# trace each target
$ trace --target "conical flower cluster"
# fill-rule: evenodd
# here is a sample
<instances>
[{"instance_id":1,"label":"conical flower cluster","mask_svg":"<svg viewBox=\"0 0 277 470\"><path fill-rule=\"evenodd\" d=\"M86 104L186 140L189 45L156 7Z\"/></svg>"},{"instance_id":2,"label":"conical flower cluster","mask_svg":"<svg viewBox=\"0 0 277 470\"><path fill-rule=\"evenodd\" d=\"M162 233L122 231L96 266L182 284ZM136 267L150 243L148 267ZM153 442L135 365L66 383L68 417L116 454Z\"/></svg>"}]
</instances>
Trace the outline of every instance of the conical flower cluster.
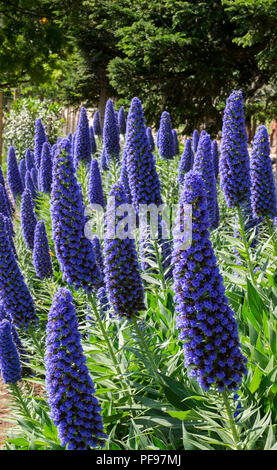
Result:
<instances>
[{"instance_id":1,"label":"conical flower cluster","mask_svg":"<svg viewBox=\"0 0 277 470\"><path fill-rule=\"evenodd\" d=\"M198 148L195 156L193 170L200 173L205 183L205 187L207 200L207 205L209 216L209 228L216 228L218 225L217 194L216 182L211 151L211 142L210 137L207 133L200 135L200 139L198 144Z\"/></svg>"},{"instance_id":2,"label":"conical flower cluster","mask_svg":"<svg viewBox=\"0 0 277 470\"><path fill-rule=\"evenodd\" d=\"M177 133L175 129L172 130L173 142L173 156L178 155L179 155L180 151L179 147L179 143Z\"/></svg>"},{"instance_id":3,"label":"conical flower cluster","mask_svg":"<svg viewBox=\"0 0 277 470\"><path fill-rule=\"evenodd\" d=\"M101 136L101 125L99 111L97 110L94 115L93 122L93 126L94 134L98 136Z\"/></svg>"},{"instance_id":4,"label":"conical flower cluster","mask_svg":"<svg viewBox=\"0 0 277 470\"><path fill-rule=\"evenodd\" d=\"M104 209L105 203L104 196L103 192L101 174L100 173L97 159L92 159L90 168L89 181L88 192L88 196L90 204L98 204L102 206Z\"/></svg>"},{"instance_id":5,"label":"conical flower cluster","mask_svg":"<svg viewBox=\"0 0 277 470\"><path fill-rule=\"evenodd\" d=\"M196 153L197 151L198 144L199 140L199 135L197 130L194 130L193 133L192 140L192 144L193 152Z\"/></svg>"},{"instance_id":6,"label":"conical flower cluster","mask_svg":"<svg viewBox=\"0 0 277 470\"><path fill-rule=\"evenodd\" d=\"M34 156L33 152L31 152L29 148L27 148L25 154L25 156L26 170L31 171L35 166ZM24 180L25 182L25 179Z\"/></svg>"},{"instance_id":7,"label":"conical flower cluster","mask_svg":"<svg viewBox=\"0 0 277 470\"><path fill-rule=\"evenodd\" d=\"M83 106L81 109L76 135L74 154L75 164L76 168L80 160L88 165L89 165L91 160L91 146L89 128L89 124L87 116L86 110Z\"/></svg>"},{"instance_id":8,"label":"conical flower cluster","mask_svg":"<svg viewBox=\"0 0 277 470\"><path fill-rule=\"evenodd\" d=\"M155 148L155 144L152 132L152 130L149 126L148 128L147 126L146 133L148 139L149 147L151 152L154 152Z\"/></svg>"},{"instance_id":9,"label":"conical flower cluster","mask_svg":"<svg viewBox=\"0 0 277 470\"><path fill-rule=\"evenodd\" d=\"M25 178L25 189L29 190L31 194L33 202L35 203L35 201L37 198L37 191L30 171L26 171ZM35 170L34 168L33 170Z\"/></svg>"},{"instance_id":10,"label":"conical flower cluster","mask_svg":"<svg viewBox=\"0 0 277 470\"><path fill-rule=\"evenodd\" d=\"M12 323L10 317L6 313L3 302L0 302L0 325L3 320L7 320L10 324L10 328L12 339L17 351L19 357L21 369L21 377L31 377L33 374L32 370L28 365L30 361L29 360L27 352L18 334L17 330L13 324Z\"/></svg>"},{"instance_id":11,"label":"conical flower cluster","mask_svg":"<svg viewBox=\"0 0 277 470\"><path fill-rule=\"evenodd\" d=\"M65 280L76 289L83 288L88 292L92 291L93 287L99 285L99 271L96 265L92 245L90 241L84 236L84 229L86 221L84 214L84 205L80 186L77 181L76 174L70 149L70 143L66 138L60 142L58 151L53 162L53 179L51 195L51 210L53 234L53 239L55 243L57 258L61 267Z\"/></svg>"},{"instance_id":12,"label":"conical flower cluster","mask_svg":"<svg viewBox=\"0 0 277 470\"><path fill-rule=\"evenodd\" d=\"M90 377L81 343L81 338L78 328L76 314L71 293L62 287L55 296L48 316L45 363L46 369L46 387L51 413L51 417L58 429L58 433L62 447L67 445L68 450L88 450L92 447L104 446L106 436L103 431L103 424L101 414L101 408L96 397L94 385Z\"/></svg>"},{"instance_id":13,"label":"conical flower cluster","mask_svg":"<svg viewBox=\"0 0 277 470\"><path fill-rule=\"evenodd\" d=\"M124 147L121 165L120 179L120 183L124 190L126 196L127 202L131 204L132 202L131 193L129 183L127 167L127 155L126 150Z\"/></svg>"},{"instance_id":14,"label":"conical flower cluster","mask_svg":"<svg viewBox=\"0 0 277 470\"><path fill-rule=\"evenodd\" d=\"M136 316L140 311L145 309L144 300L144 294L140 275L138 262L134 239L130 237L123 238L123 234L118 234L118 228L125 215L119 213L121 204L127 204L127 200L121 185L117 182L111 190L108 201L106 226L107 228L105 236L104 247L105 283L111 306L119 318L124 317L130 318L132 316ZM111 227L112 222L115 221L115 225Z\"/></svg>"},{"instance_id":15,"label":"conical flower cluster","mask_svg":"<svg viewBox=\"0 0 277 470\"><path fill-rule=\"evenodd\" d=\"M48 143L46 141L43 145L41 155L41 161L40 168L38 174L38 187L41 192L46 193L50 193L51 189L52 179L52 160L51 149Z\"/></svg>"},{"instance_id":16,"label":"conical flower cluster","mask_svg":"<svg viewBox=\"0 0 277 470\"><path fill-rule=\"evenodd\" d=\"M34 211L34 208L31 193L29 189L25 189L25 190L22 196L21 211L20 210L21 223L21 227L23 235L24 240L27 246L32 251L34 247L34 234L37 221Z\"/></svg>"},{"instance_id":17,"label":"conical flower cluster","mask_svg":"<svg viewBox=\"0 0 277 470\"><path fill-rule=\"evenodd\" d=\"M36 169L39 170L40 166L41 158L41 154L43 143L47 141L47 139L44 128L43 124L40 118L39 117L36 121L35 129L34 150L34 158Z\"/></svg>"},{"instance_id":18,"label":"conical flower cluster","mask_svg":"<svg viewBox=\"0 0 277 470\"><path fill-rule=\"evenodd\" d=\"M246 358L241 354L237 325L233 312L228 303L223 283L223 279L219 272L211 243L209 239L207 205L204 186L201 175L190 171L186 176L184 183L184 190L180 202L181 208L192 204L192 237L190 247L185 246L188 237L186 229L181 236L175 234L173 260L174 274L175 305L178 314L176 326L180 331L179 338L184 341L185 366L191 368L190 375L196 377L200 385L207 391L212 386L223 392L226 386L229 390L237 389L246 371Z\"/></svg>"},{"instance_id":19,"label":"conical flower cluster","mask_svg":"<svg viewBox=\"0 0 277 470\"><path fill-rule=\"evenodd\" d=\"M269 142L267 130L265 126L259 126L257 132L254 138L250 162L250 171L252 187L251 190L251 203L254 217L262 217L269 216L271 219L277 216L276 190L275 188L270 152Z\"/></svg>"},{"instance_id":20,"label":"conical flower cluster","mask_svg":"<svg viewBox=\"0 0 277 470\"><path fill-rule=\"evenodd\" d=\"M5 216L3 216L6 232L10 245L16 259L17 259L17 254L13 238L14 236L14 232L12 223L10 218Z\"/></svg>"},{"instance_id":21,"label":"conical flower cluster","mask_svg":"<svg viewBox=\"0 0 277 470\"><path fill-rule=\"evenodd\" d=\"M105 151L106 161L108 164L110 160L115 160L115 161L119 160L120 147L119 132L118 125L112 101L113 100L109 99L106 104L104 124L103 131L103 139Z\"/></svg>"},{"instance_id":22,"label":"conical flower cluster","mask_svg":"<svg viewBox=\"0 0 277 470\"><path fill-rule=\"evenodd\" d=\"M27 328L30 323L37 324L38 318L35 312L33 300L24 280L23 276L16 261L6 232L5 223L2 215L0 213L0 297L3 301L6 313L10 316L14 324L19 328Z\"/></svg>"},{"instance_id":23,"label":"conical flower cluster","mask_svg":"<svg viewBox=\"0 0 277 470\"><path fill-rule=\"evenodd\" d=\"M19 172L21 177L22 185L24 186L26 170L26 165L24 157L20 162L18 168L19 168Z\"/></svg>"},{"instance_id":24,"label":"conical flower cluster","mask_svg":"<svg viewBox=\"0 0 277 470\"><path fill-rule=\"evenodd\" d=\"M213 164L215 176L216 180L217 180L219 172L219 158L218 145L216 140L213 140L212 143L211 147Z\"/></svg>"},{"instance_id":25,"label":"conical flower cluster","mask_svg":"<svg viewBox=\"0 0 277 470\"><path fill-rule=\"evenodd\" d=\"M14 147L10 147L8 152L7 161L7 182L13 198L16 203L17 198L23 193L23 186L20 174L17 163Z\"/></svg>"},{"instance_id":26,"label":"conical flower cluster","mask_svg":"<svg viewBox=\"0 0 277 470\"><path fill-rule=\"evenodd\" d=\"M153 203L158 205L161 204L160 185L159 178L157 174L153 157L149 147L145 128L143 112L140 100L135 97L132 101L128 115L127 126L126 143L125 148L127 156L127 170L133 205L138 210L140 204L149 204Z\"/></svg>"},{"instance_id":27,"label":"conical flower cluster","mask_svg":"<svg viewBox=\"0 0 277 470\"><path fill-rule=\"evenodd\" d=\"M89 129L90 141L91 153L92 155L96 153L97 152L97 148L94 134L93 127L94 126L90 126Z\"/></svg>"},{"instance_id":28,"label":"conical flower cluster","mask_svg":"<svg viewBox=\"0 0 277 470\"><path fill-rule=\"evenodd\" d=\"M174 148L171 122L170 115L168 112L164 111L161 116L159 131L159 144L158 142L159 151L161 158L166 159L172 159L174 155Z\"/></svg>"},{"instance_id":29,"label":"conical flower cluster","mask_svg":"<svg viewBox=\"0 0 277 470\"><path fill-rule=\"evenodd\" d=\"M0 183L0 213L7 217L10 217L10 213L9 209L7 205L6 192L4 187Z\"/></svg>"},{"instance_id":30,"label":"conical flower cluster","mask_svg":"<svg viewBox=\"0 0 277 470\"><path fill-rule=\"evenodd\" d=\"M226 102L226 107L224 113L221 146L221 155L219 167L220 173L220 184L225 196L228 207L234 207L250 200L250 174L249 165L250 167L247 145L247 137L245 127L245 122L243 108L243 99L241 91L233 91Z\"/></svg>"},{"instance_id":31,"label":"conical flower cluster","mask_svg":"<svg viewBox=\"0 0 277 470\"><path fill-rule=\"evenodd\" d=\"M1 202L4 198L6 205L7 209L10 217L12 218L14 210L13 206L7 192L5 184L5 181L1 165L0 166L0 184L2 187L3 189L3 199L2 197L1 198Z\"/></svg>"},{"instance_id":32,"label":"conical flower cluster","mask_svg":"<svg viewBox=\"0 0 277 470\"><path fill-rule=\"evenodd\" d=\"M21 369L19 356L15 345L13 339L11 331L11 326L8 320L2 320L0 323L0 369L1 375L5 384L14 384L21 380Z\"/></svg>"},{"instance_id":33,"label":"conical flower cluster","mask_svg":"<svg viewBox=\"0 0 277 470\"><path fill-rule=\"evenodd\" d=\"M119 132L120 134L125 135L126 131L126 120L125 116L124 107L121 107L118 114L118 120Z\"/></svg>"},{"instance_id":34,"label":"conical flower cluster","mask_svg":"<svg viewBox=\"0 0 277 470\"><path fill-rule=\"evenodd\" d=\"M53 276L53 272L51 259L49 251L49 245L46 231L44 221L39 221L36 225L34 237L33 261L36 273L40 279L44 279L47 277Z\"/></svg>"},{"instance_id":35,"label":"conical flower cluster","mask_svg":"<svg viewBox=\"0 0 277 470\"><path fill-rule=\"evenodd\" d=\"M186 173L192 169L194 157L191 145L191 140L192 139L188 138L185 143L184 149L180 160L178 174L178 181L180 186L182 186L184 179Z\"/></svg>"}]
</instances>

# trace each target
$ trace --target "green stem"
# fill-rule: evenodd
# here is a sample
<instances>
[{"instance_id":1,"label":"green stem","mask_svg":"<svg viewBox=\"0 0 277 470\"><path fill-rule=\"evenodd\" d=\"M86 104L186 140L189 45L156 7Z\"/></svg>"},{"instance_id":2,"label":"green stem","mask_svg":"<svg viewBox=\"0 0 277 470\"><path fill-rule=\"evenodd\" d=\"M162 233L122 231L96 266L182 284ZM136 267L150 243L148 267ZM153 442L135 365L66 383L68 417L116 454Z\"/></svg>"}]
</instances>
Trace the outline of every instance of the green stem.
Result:
<instances>
[{"instance_id":1,"label":"green stem","mask_svg":"<svg viewBox=\"0 0 277 470\"><path fill-rule=\"evenodd\" d=\"M109 337L102 320L96 304L95 299L91 294L88 294L88 298L90 303L92 307L103 336L107 345L114 367L118 376L118 378L123 376L123 373L120 365L117 360L111 343ZM133 394L131 389L127 381L123 377L122 381L122 382L128 391L129 396L128 397L128 401L132 403L133 403Z\"/></svg>"},{"instance_id":2,"label":"green stem","mask_svg":"<svg viewBox=\"0 0 277 470\"><path fill-rule=\"evenodd\" d=\"M34 331L33 330L30 326L28 332L33 341L34 344L37 350L43 361L44 361L44 351L38 342Z\"/></svg>"},{"instance_id":3,"label":"green stem","mask_svg":"<svg viewBox=\"0 0 277 470\"><path fill-rule=\"evenodd\" d=\"M159 273L161 277L162 289L163 287L164 294L165 296L166 290L166 286L163 269L161 259L158 248L158 245L156 239L154 239L154 245L155 253L158 265Z\"/></svg>"},{"instance_id":4,"label":"green stem","mask_svg":"<svg viewBox=\"0 0 277 470\"><path fill-rule=\"evenodd\" d=\"M233 414L229 401L228 395L225 389L221 394L222 395L226 410L228 418L228 423L230 427L232 434L234 442L235 442L236 450L241 450L241 448L239 444L239 437L237 431Z\"/></svg>"},{"instance_id":5,"label":"green stem","mask_svg":"<svg viewBox=\"0 0 277 470\"><path fill-rule=\"evenodd\" d=\"M122 374L121 370L114 353L113 348L110 341L109 336L104 326L102 321L101 316L96 305L94 297L90 294L88 294L89 301L92 307L101 331L106 343L113 363L116 371L119 376L123 375Z\"/></svg>"},{"instance_id":6,"label":"green stem","mask_svg":"<svg viewBox=\"0 0 277 470\"><path fill-rule=\"evenodd\" d=\"M13 393L16 397L18 401L19 401L22 408L24 412L25 416L29 417L27 418L32 418L30 413L22 397L21 392L17 384L11 384L10 387Z\"/></svg>"},{"instance_id":7,"label":"green stem","mask_svg":"<svg viewBox=\"0 0 277 470\"><path fill-rule=\"evenodd\" d=\"M137 318L134 316L132 316L131 319L132 322L135 330L140 342L142 351L147 357L151 367L152 371L160 385L163 385L163 382L161 378L153 358L151 353L145 341L142 333L139 327L137 322Z\"/></svg>"},{"instance_id":8,"label":"green stem","mask_svg":"<svg viewBox=\"0 0 277 470\"><path fill-rule=\"evenodd\" d=\"M255 286L255 279L253 267L252 265L250 252L249 247L246 236L244 228L244 226L242 214L240 206L238 206L237 209L238 216L240 228L242 239L245 249L247 260L248 269L253 283Z\"/></svg>"},{"instance_id":9,"label":"green stem","mask_svg":"<svg viewBox=\"0 0 277 470\"><path fill-rule=\"evenodd\" d=\"M269 232L270 236L272 239L273 246L274 248L274 253L276 257L277 255L277 244L274 231L272 227L272 223L268 215L266 217L266 222Z\"/></svg>"}]
</instances>

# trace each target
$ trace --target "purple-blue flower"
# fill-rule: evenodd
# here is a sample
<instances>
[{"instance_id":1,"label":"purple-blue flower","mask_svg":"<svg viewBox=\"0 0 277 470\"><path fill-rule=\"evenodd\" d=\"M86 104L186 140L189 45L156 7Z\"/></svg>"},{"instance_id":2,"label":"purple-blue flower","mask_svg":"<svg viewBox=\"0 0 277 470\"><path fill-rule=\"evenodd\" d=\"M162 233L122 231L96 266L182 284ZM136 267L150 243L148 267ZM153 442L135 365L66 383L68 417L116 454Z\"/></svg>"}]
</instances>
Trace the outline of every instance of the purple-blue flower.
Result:
<instances>
[{"instance_id":1,"label":"purple-blue flower","mask_svg":"<svg viewBox=\"0 0 277 470\"><path fill-rule=\"evenodd\" d=\"M105 146L104 148L103 146L101 155L100 159L100 163L101 169L103 171L105 171L109 169L107 160L106 155Z\"/></svg>"},{"instance_id":2,"label":"purple-blue flower","mask_svg":"<svg viewBox=\"0 0 277 470\"><path fill-rule=\"evenodd\" d=\"M75 143L74 156L75 166L77 167L80 160L86 164L89 165L91 161L91 146L89 128L89 124L85 107L82 107L80 113L78 125L76 133Z\"/></svg>"},{"instance_id":3,"label":"purple-blue flower","mask_svg":"<svg viewBox=\"0 0 277 470\"><path fill-rule=\"evenodd\" d=\"M1 197L1 200L5 199L6 204L9 214L10 217L12 218L14 210L14 208L10 199L8 195L8 193L6 189L5 181L1 165L0 166L0 185L2 186L3 190L3 197Z\"/></svg>"},{"instance_id":4,"label":"purple-blue flower","mask_svg":"<svg viewBox=\"0 0 277 470\"><path fill-rule=\"evenodd\" d=\"M177 133L175 129L172 129L173 143L173 156L178 155L179 155L180 152L179 145L178 137Z\"/></svg>"},{"instance_id":5,"label":"purple-blue flower","mask_svg":"<svg viewBox=\"0 0 277 470\"><path fill-rule=\"evenodd\" d=\"M152 153L150 150L146 133L144 117L141 103L139 99L135 97L132 101L128 115L126 141L125 148L127 156L127 170L133 205L138 210L140 204L153 204L161 205L160 183Z\"/></svg>"},{"instance_id":6,"label":"purple-blue flower","mask_svg":"<svg viewBox=\"0 0 277 470\"><path fill-rule=\"evenodd\" d=\"M217 180L219 172L219 158L218 145L216 140L213 140L212 143L211 149L212 153L212 157L214 169L215 176L216 180Z\"/></svg>"},{"instance_id":7,"label":"purple-blue flower","mask_svg":"<svg viewBox=\"0 0 277 470\"><path fill-rule=\"evenodd\" d=\"M123 238L118 236L118 228L120 223L124 217L124 213L120 215L120 205L128 203L122 187L120 183L116 183L109 194L106 218L106 230L104 244L104 252L105 280L106 288L111 306L119 318L124 317L130 318L137 315L140 311L145 309L144 300L144 294L135 245L134 239L130 237ZM110 222L115 218L114 232L112 233Z\"/></svg>"},{"instance_id":8,"label":"purple-blue flower","mask_svg":"<svg viewBox=\"0 0 277 470\"><path fill-rule=\"evenodd\" d=\"M51 189L52 179L52 160L51 149L48 143L46 141L43 145L41 155L41 161L40 168L38 174L38 187L41 192L46 193L50 193Z\"/></svg>"},{"instance_id":9,"label":"purple-blue flower","mask_svg":"<svg viewBox=\"0 0 277 470\"><path fill-rule=\"evenodd\" d=\"M21 177L22 185L24 186L25 181L26 167L25 159L23 158L20 162L18 168L19 168L19 172Z\"/></svg>"},{"instance_id":10,"label":"purple-blue flower","mask_svg":"<svg viewBox=\"0 0 277 470\"><path fill-rule=\"evenodd\" d=\"M91 153L92 155L96 153L97 152L97 148L94 134L93 127L94 126L90 126L89 129L90 141Z\"/></svg>"},{"instance_id":11,"label":"purple-blue flower","mask_svg":"<svg viewBox=\"0 0 277 470\"><path fill-rule=\"evenodd\" d=\"M35 129L34 148L34 158L36 169L39 170L40 166L41 156L41 152L43 144L47 139L44 128L43 124L40 118L39 117L36 121Z\"/></svg>"},{"instance_id":12,"label":"purple-blue flower","mask_svg":"<svg viewBox=\"0 0 277 470\"><path fill-rule=\"evenodd\" d=\"M51 211L53 235L53 240L55 243L57 257L65 280L76 289L82 288L90 293L96 285L98 287L100 274L96 264L91 242L85 237L84 232L85 225L87 221L84 212L84 204L80 185L77 180L76 173L70 149L70 143L67 139L63 139L60 143L53 162L53 178L51 196Z\"/></svg>"},{"instance_id":13,"label":"purple-blue flower","mask_svg":"<svg viewBox=\"0 0 277 470\"><path fill-rule=\"evenodd\" d=\"M158 146L160 155L162 159L172 159L174 154L174 148L171 122L170 115L168 112L164 111L161 116L159 131L159 137Z\"/></svg>"},{"instance_id":14,"label":"purple-blue flower","mask_svg":"<svg viewBox=\"0 0 277 470\"><path fill-rule=\"evenodd\" d=\"M154 152L155 148L155 144L152 132L152 130L149 126L148 128L147 126L146 133L147 136L150 149L151 152Z\"/></svg>"},{"instance_id":15,"label":"purple-blue flower","mask_svg":"<svg viewBox=\"0 0 277 470\"><path fill-rule=\"evenodd\" d=\"M67 446L67 450L88 450L92 447L104 447L106 436L103 431L103 423L101 413L101 407L95 395L95 388L86 364L86 359L81 344L81 337L79 332L75 309L71 293L66 289L60 288L53 301L48 317L46 343L45 365L46 371L46 389L51 412L51 417L58 429L58 434L62 446Z\"/></svg>"},{"instance_id":16,"label":"purple-blue flower","mask_svg":"<svg viewBox=\"0 0 277 470\"><path fill-rule=\"evenodd\" d=\"M209 216L203 179L198 173L190 172L186 175L184 182L184 189L180 201L180 207L181 221L187 205L192 205L192 235L190 244L186 244L188 237L188 230L181 224L184 231L180 233L174 232L173 272L174 280L175 302L177 314L176 325L180 331L179 337L184 343L185 366L190 368L190 375L196 377L201 387L208 391L213 386L219 391L237 389L246 371L245 364L248 360L241 354L237 325L233 312L228 303L222 277L219 271L209 236Z\"/></svg>"},{"instance_id":17,"label":"purple-blue flower","mask_svg":"<svg viewBox=\"0 0 277 470\"><path fill-rule=\"evenodd\" d=\"M119 132L120 134L125 135L126 131L126 120L125 116L124 107L119 108L118 119Z\"/></svg>"},{"instance_id":18,"label":"purple-blue flower","mask_svg":"<svg viewBox=\"0 0 277 470\"><path fill-rule=\"evenodd\" d=\"M20 338L17 330L16 327L12 324L10 316L6 313L3 302L0 302L0 322L4 320L8 321L10 324L11 335L18 354L19 356L21 368L21 377L30 377L34 374L33 373L31 369L28 364L29 364L29 360L27 352Z\"/></svg>"},{"instance_id":19,"label":"purple-blue flower","mask_svg":"<svg viewBox=\"0 0 277 470\"><path fill-rule=\"evenodd\" d=\"M23 192L23 186L20 174L17 163L14 147L10 147L8 152L7 161L7 182L13 198L15 203L17 199Z\"/></svg>"},{"instance_id":20,"label":"purple-blue flower","mask_svg":"<svg viewBox=\"0 0 277 470\"><path fill-rule=\"evenodd\" d=\"M97 159L92 159L91 161L89 177L88 194L89 203L92 204L98 204L102 206L104 209L105 203L104 196L103 192L102 181L100 172Z\"/></svg>"},{"instance_id":21,"label":"purple-blue flower","mask_svg":"<svg viewBox=\"0 0 277 470\"><path fill-rule=\"evenodd\" d=\"M27 328L30 323L37 324L38 318L36 314L32 297L24 281L23 276L17 263L11 247L7 233L3 216L0 213L0 297L3 301L6 312L11 318L14 324L19 328Z\"/></svg>"},{"instance_id":22,"label":"purple-blue flower","mask_svg":"<svg viewBox=\"0 0 277 470\"><path fill-rule=\"evenodd\" d=\"M253 141L253 146L250 160L251 190L251 203L254 217L263 217L268 216L271 218L277 217L276 189L275 187L271 161L268 134L265 126L259 126Z\"/></svg>"},{"instance_id":23,"label":"purple-blue flower","mask_svg":"<svg viewBox=\"0 0 277 470\"><path fill-rule=\"evenodd\" d=\"M106 159L107 163L111 160L119 161L120 146L119 133L118 126L112 101L113 100L109 99L106 104L104 123L103 130L103 143L104 143Z\"/></svg>"},{"instance_id":24,"label":"purple-blue flower","mask_svg":"<svg viewBox=\"0 0 277 470\"><path fill-rule=\"evenodd\" d=\"M25 189L25 190L22 196L21 208L20 212L21 224L22 231L24 240L27 246L32 251L34 247L34 234L37 221L35 214L34 209L33 201L31 193L29 189Z\"/></svg>"},{"instance_id":25,"label":"purple-blue flower","mask_svg":"<svg viewBox=\"0 0 277 470\"><path fill-rule=\"evenodd\" d=\"M192 139L188 138L185 143L184 149L179 163L178 177L178 181L180 186L183 184L184 178L186 173L192 169L194 157L191 145L191 140Z\"/></svg>"},{"instance_id":26,"label":"purple-blue flower","mask_svg":"<svg viewBox=\"0 0 277 470\"><path fill-rule=\"evenodd\" d=\"M7 233L9 242L13 252L16 259L18 258L14 242L13 238L14 236L14 231L11 219L9 217L5 216L3 216L6 232Z\"/></svg>"},{"instance_id":27,"label":"purple-blue flower","mask_svg":"<svg viewBox=\"0 0 277 470\"><path fill-rule=\"evenodd\" d=\"M130 188L129 183L127 167L127 153L125 148L124 147L121 165L120 178L120 183L122 186L124 190L127 200L127 202L131 204L132 201Z\"/></svg>"},{"instance_id":28,"label":"purple-blue flower","mask_svg":"<svg viewBox=\"0 0 277 470\"><path fill-rule=\"evenodd\" d=\"M207 207L209 215L209 228L217 228L219 221L219 217L217 197L217 191L215 175L214 170L211 149L211 142L210 137L207 133L203 134L201 133L196 154L195 156L193 170L201 174L205 184L205 188L207 201Z\"/></svg>"},{"instance_id":29,"label":"purple-blue flower","mask_svg":"<svg viewBox=\"0 0 277 470\"><path fill-rule=\"evenodd\" d=\"M250 200L250 167L247 145L247 137L245 127L245 122L243 108L243 99L241 91L233 91L227 100L224 113L221 146L221 156L219 165L220 177L220 185L224 193L228 207L234 207Z\"/></svg>"},{"instance_id":30,"label":"purple-blue flower","mask_svg":"<svg viewBox=\"0 0 277 470\"><path fill-rule=\"evenodd\" d=\"M9 208L7 204L7 198L5 188L0 183L0 213L7 217L10 217L10 213Z\"/></svg>"},{"instance_id":31,"label":"purple-blue flower","mask_svg":"<svg viewBox=\"0 0 277 470\"><path fill-rule=\"evenodd\" d=\"M197 130L195 130L193 131L192 140L192 148L194 153L198 152L197 151L198 144L199 140L199 135Z\"/></svg>"},{"instance_id":32,"label":"purple-blue flower","mask_svg":"<svg viewBox=\"0 0 277 470\"><path fill-rule=\"evenodd\" d=\"M34 204L35 204L38 194L32 178L31 173L30 171L26 171L25 180L25 191L26 189L30 191ZM37 171L34 169L33 169L33 170Z\"/></svg>"},{"instance_id":33,"label":"purple-blue flower","mask_svg":"<svg viewBox=\"0 0 277 470\"><path fill-rule=\"evenodd\" d=\"M2 320L0 323L0 370L3 381L6 384L15 384L21 380L21 369L19 356L15 345L13 339L11 331L11 326L9 320Z\"/></svg>"},{"instance_id":34,"label":"purple-blue flower","mask_svg":"<svg viewBox=\"0 0 277 470\"><path fill-rule=\"evenodd\" d=\"M34 236L33 262L36 272L37 276L41 279L46 279L44 278L53 276L53 271L51 259L49 251L49 245L44 221L41 220L37 222L35 229Z\"/></svg>"},{"instance_id":35,"label":"purple-blue flower","mask_svg":"<svg viewBox=\"0 0 277 470\"><path fill-rule=\"evenodd\" d=\"M97 110L94 115L93 120L93 124L94 134L98 136L98 137L101 136L102 133L101 128L101 123L100 118L99 111Z\"/></svg>"},{"instance_id":36,"label":"purple-blue flower","mask_svg":"<svg viewBox=\"0 0 277 470\"><path fill-rule=\"evenodd\" d=\"M35 166L34 156L33 152L31 152L29 148L27 148L25 154L25 156L26 170L31 171ZM24 180L25 182L25 179Z\"/></svg>"}]
</instances>

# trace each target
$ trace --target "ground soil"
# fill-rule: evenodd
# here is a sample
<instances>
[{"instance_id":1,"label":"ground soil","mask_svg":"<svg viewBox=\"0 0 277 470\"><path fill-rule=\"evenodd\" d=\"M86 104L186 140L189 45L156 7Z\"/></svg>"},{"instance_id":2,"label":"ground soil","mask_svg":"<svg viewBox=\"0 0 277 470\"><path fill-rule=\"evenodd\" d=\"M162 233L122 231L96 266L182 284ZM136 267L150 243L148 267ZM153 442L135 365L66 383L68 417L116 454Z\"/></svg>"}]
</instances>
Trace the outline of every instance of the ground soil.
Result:
<instances>
[{"instance_id":1,"label":"ground soil","mask_svg":"<svg viewBox=\"0 0 277 470\"><path fill-rule=\"evenodd\" d=\"M9 395L7 389L2 380L0 376L0 450L3 449L4 443L6 437L7 431L10 426L10 424L6 422L5 423L5 419L9 413L8 403L9 399Z\"/></svg>"}]
</instances>

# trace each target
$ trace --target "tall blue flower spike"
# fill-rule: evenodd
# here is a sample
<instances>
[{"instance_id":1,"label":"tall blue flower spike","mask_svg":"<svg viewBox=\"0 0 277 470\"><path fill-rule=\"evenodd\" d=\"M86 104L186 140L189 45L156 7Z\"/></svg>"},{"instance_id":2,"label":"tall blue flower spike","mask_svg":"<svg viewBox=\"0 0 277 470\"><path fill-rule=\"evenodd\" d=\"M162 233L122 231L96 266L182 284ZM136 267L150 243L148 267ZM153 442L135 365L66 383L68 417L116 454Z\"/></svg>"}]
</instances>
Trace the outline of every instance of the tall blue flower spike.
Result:
<instances>
[{"instance_id":1,"label":"tall blue flower spike","mask_svg":"<svg viewBox=\"0 0 277 470\"><path fill-rule=\"evenodd\" d=\"M200 174L190 171L185 177L184 188L180 201L181 227L184 233L174 234L173 269L174 280L175 302L177 314L176 325L180 332L179 337L184 343L185 366L190 368L189 375L196 378L203 389L208 390L212 387L220 391L227 390L237 390L244 374L247 372L245 364L248 360L241 354L237 324L232 310L228 303L222 277L219 271L208 232L209 218L204 183ZM191 244L187 243L189 239L189 235L184 225L184 209L188 205L192 205L192 223Z\"/></svg>"},{"instance_id":2,"label":"tall blue flower spike","mask_svg":"<svg viewBox=\"0 0 277 470\"><path fill-rule=\"evenodd\" d=\"M103 447L107 436L103 431L103 422L101 414L101 407L96 397L94 384L90 376L85 357L81 344L81 338L78 328L76 313L71 293L66 289L60 288L53 300L52 306L48 316L46 343L45 365L46 371L46 390L51 412L51 417L58 429L58 434L62 446L67 446L67 450L88 450L92 447Z\"/></svg>"},{"instance_id":3,"label":"tall blue flower spike","mask_svg":"<svg viewBox=\"0 0 277 470\"><path fill-rule=\"evenodd\" d=\"M53 240L55 244L57 258L63 273L64 280L66 281L76 289L82 288L88 292L92 292L94 288L99 287L100 274L96 264L91 242L85 237L84 230L87 221L84 212L84 206L81 188L76 177L76 173L71 152L70 143L67 139L63 139L60 143L53 162L53 178L51 196L51 211L53 235Z\"/></svg>"}]
</instances>

